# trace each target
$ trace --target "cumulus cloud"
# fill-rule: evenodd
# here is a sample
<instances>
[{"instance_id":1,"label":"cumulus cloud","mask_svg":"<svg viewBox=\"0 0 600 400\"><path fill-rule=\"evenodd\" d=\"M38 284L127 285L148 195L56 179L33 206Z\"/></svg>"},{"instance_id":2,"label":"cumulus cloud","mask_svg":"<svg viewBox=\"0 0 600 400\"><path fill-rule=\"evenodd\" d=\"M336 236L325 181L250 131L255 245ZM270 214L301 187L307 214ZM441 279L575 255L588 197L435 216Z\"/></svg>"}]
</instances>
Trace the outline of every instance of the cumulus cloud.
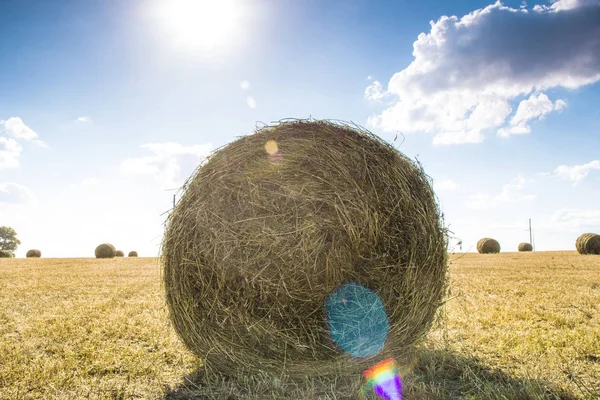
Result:
<instances>
[{"instance_id":1,"label":"cumulus cloud","mask_svg":"<svg viewBox=\"0 0 600 400\"><path fill-rule=\"evenodd\" d=\"M37 133L24 123L21 118L17 117L12 117L5 121L0 120L0 129L8 135L16 139L21 139L34 142L39 145L45 146L45 143L39 139Z\"/></svg>"},{"instance_id":2,"label":"cumulus cloud","mask_svg":"<svg viewBox=\"0 0 600 400\"><path fill-rule=\"evenodd\" d=\"M433 188L437 191L450 191L455 190L459 187L458 186L453 180L447 179L449 180L443 180L435 183Z\"/></svg>"},{"instance_id":3,"label":"cumulus cloud","mask_svg":"<svg viewBox=\"0 0 600 400\"><path fill-rule=\"evenodd\" d=\"M22 151L22 148L15 140L11 138L0 137L0 169L7 168L15 168L19 167L19 158Z\"/></svg>"},{"instance_id":4,"label":"cumulus cloud","mask_svg":"<svg viewBox=\"0 0 600 400\"><path fill-rule=\"evenodd\" d=\"M9 204L26 204L35 202L36 200L32 193L27 187L13 183L4 183L0 185L0 203Z\"/></svg>"},{"instance_id":5,"label":"cumulus cloud","mask_svg":"<svg viewBox=\"0 0 600 400\"><path fill-rule=\"evenodd\" d=\"M548 114L553 111L560 111L566 107L566 102L559 99L553 103L545 93L534 94L527 99L520 102L516 112L510 121L510 125L509 127L498 130L497 135L503 137L508 137L514 134L524 134L529 133L531 129L528 123L533 120L541 120Z\"/></svg>"},{"instance_id":6,"label":"cumulus cloud","mask_svg":"<svg viewBox=\"0 0 600 400\"><path fill-rule=\"evenodd\" d=\"M541 91L559 87L572 89L600 81L600 4L600 0L559 0L549 6L537 7L534 11L523 8L517 9L505 6L500 2L472 12L460 18L443 16L436 22L432 21L430 33L421 33L413 45L414 60L404 69L393 75L386 88L370 85L366 92L380 98L383 91L396 100L388 108L368 120L369 125L386 131L421 132L436 134L434 144L481 143L485 131L502 128L513 110L512 103L534 93L529 99L522 101L503 134L525 133L529 128L527 121L541 118L549 112L561 109L565 104L560 100L553 102ZM545 111L549 101L552 106L551 111Z\"/></svg>"},{"instance_id":7,"label":"cumulus cloud","mask_svg":"<svg viewBox=\"0 0 600 400\"><path fill-rule=\"evenodd\" d=\"M493 196L487 194L479 193L470 197L467 205L471 207L480 209L487 208L492 208L502 204L523 201L530 201L536 198L536 195L523 193L523 190L527 181L522 175L518 175L509 183L503 186L502 192L500 194Z\"/></svg>"},{"instance_id":8,"label":"cumulus cloud","mask_svg":"<svg viewBox=\"0 0 600 400\"><path fill-rule=\"evenodd\" d=\"M382 100L386 94L381 83L378 81L373 81L371 85L368 86L365 90L364 97L368 100L373 102L377 102Z\"/></svg>"},{"instance_id":9,"label":"cumulus cloud","mask_svg":"<svg viewBox=\"0 0 600 400\"><path fill-rule=\"evenodd\" d=\"M562 232L567 231L580 233L587 230L596 229L600 224L600 209L563 208L563 209L558 210L542 221L542 225L544 228Z\"/></svg>"},{"instance_id":10,"label":"cumulus cloud","mask_svg":"<svg viewBox=\"0 0 600 400\"><path fill-rule=\"evenodd\" d=\"M586 177L593 170L600 170L600 160L594 160L586 164L569 166L563 165L557 167L554 172L556 176L562 179L569 180L573 181L575 186Z\"/></svg>"},{"instance_id":11,"label":"cumulus cloud","mask_svg":"<svg viewBox=\"0 0 600 400\"><path fill-rule=\"evenodd\" d=\"M183 157L190 157L194 158L196 162L207 157L212 149L212 144L208 144L188 146L184 146L178 143L170 142L165 142L161 143L150 143L142 145L141 148L150 151L152 155L143 157L126 159L121 165L122 169L130 174L139 175L153 175L158 183L165 189L178 187L182 185L180 159Z\"/></svg>"},{"instance_id":12,"label":"cumulus cloud","mask_svg":"<svg viewBox=\"0 0 600 400\"><path fill-rule=\"evenodd\" d=\"M256 100L251 96L248 96L246 100L248 107L252 109L255 109L257 106Z\"/></svg>"}]
</instances>

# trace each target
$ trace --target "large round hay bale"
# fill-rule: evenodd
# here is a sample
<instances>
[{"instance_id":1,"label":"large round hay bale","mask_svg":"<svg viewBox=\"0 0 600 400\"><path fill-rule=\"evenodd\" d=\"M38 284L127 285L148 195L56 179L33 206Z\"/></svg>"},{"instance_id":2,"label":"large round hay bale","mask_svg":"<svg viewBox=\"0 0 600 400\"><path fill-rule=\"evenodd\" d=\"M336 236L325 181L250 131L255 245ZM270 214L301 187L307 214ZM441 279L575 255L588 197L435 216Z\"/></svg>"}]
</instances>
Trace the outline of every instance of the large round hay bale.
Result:
<instances>
[{"instance_id":1,"label":"large round hay bale","mask_svg":"<svg viewBox=\"0 0 600 400\"><path fill-rule=\"evenodd\" d=\"M99 245L95 250L95 254L96 258L114 258L116 255L116 251L115 247L111 244L106 243Z\"/></svg>"},{"instance_id":2,"label":"large round hay bale","mask_svg":"<svg viewBox=\"0 0 600 400\"><path fill-rule=\"evenodd\" d=\"M40 258L41 256L41 251L37 249L32 249L27 251L26 256L28 258Z\"/></svg>"},{"instance_id":3,"label":"large round hay bale","mask_svg":"<svg viewBox=\"0 0 600 400\"><path fill-rule=\"evenodd\" d=\"M533 248L531 244L529 243L523 242L518 245L518 251L521 252L529 252L533 251Z\"/></svg>"},{"instance_id":4,"label":"large round hay bale","mask_svg":"<svg viewBox=\"0 0 600 400\"><path fill-rule=\"evenodd\" d=\"M478 252L482 254L499 253L501 249L499 242L494 239L490 238L483 238L479 240L477 244L477 248Z\"/></svg>"},{"instance_id":5,"label":"large round hay bale","mask_svg":"<svg viewBox=\"0 0 600 400\"><path fill-rule=\"evenodd\" d=\"M12 254L9 251L5 250L0 250L0 258L12 258Z\"/></svg>"},{"instance_id":6,"label":"large round hay bale","mask_svg":"<svg viewBox=\"0 0 600 400\"><path fill-rule=\"evenodd\" d=\"M128 253L128 257L138 257L138 253L135 251L131 251Z\"/></svg>"},{"instance_id":7,"label":"large round hay bale","mask_svg":"<svg viewBox=\"0 0 600 400\"><path fill-rule=\"evenodd\" d=\"M600 235L593 233L583 233L576 241L576 248L579 253L583 255L600 255Z\"/></svg>"},{"instance_id":8,"label":"large round hay bale","mask_svg":"<svg viewBox=\"0 0 600 400\"><path fill-rule=\"evenodd\" d=\"M124 257L124 252L121 250L116 250L115 255L115 257Z\"/></svg>"},{"instance_id":9,"label":"large round hay bale","mask_svg":"<svg viewBox=\"0 0 600 400\"><path fill-rule=\"evenodd\" d=\"M446 233L430 182L420 166L374 135L359 128L322 121L294 121L260 129L252 135L242 137L213 153L186 183L183 195L169 217L162 247L163 281L172 323L186 346L204 360L206 367L224 374L271 372L292 377L359 374L377 358L397 355L426 334L445 295L447 263ZM377 356L352 358L334 343L328 326L325 303L329 295L349 280L379 295L389 319L387 339Z\"/></svg>"}]
</instances>

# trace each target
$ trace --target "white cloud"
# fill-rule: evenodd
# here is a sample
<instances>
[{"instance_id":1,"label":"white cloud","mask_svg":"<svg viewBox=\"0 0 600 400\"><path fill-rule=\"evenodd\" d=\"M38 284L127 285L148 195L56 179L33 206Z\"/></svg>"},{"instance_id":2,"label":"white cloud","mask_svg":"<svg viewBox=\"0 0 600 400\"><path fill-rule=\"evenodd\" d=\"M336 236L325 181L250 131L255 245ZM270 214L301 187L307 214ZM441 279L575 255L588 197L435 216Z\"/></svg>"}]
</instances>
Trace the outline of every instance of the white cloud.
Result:
<instances>
[{"instance_id":1,"label":"white cloud","mask_svg":"<svg viewBox=\"0 0 600 400\"><path fill-rule=\"evenodd\" d=\"M486 131L500 128L512 112L511 102L522 96L552 88L577 88L600 80L600 51L597 33L600 26L600 1L584 1L562 0L552 4L549 10L534 12L504 6L499 2L459 18L443 16L436 22L431 21L431 32L420 34L413 45L413 62L390 79L385 93L395 98L394 103L378 115L370 118L368 123L387 132L401 131L405 133L418 132L438 134L433 141L437 144L476 143L481 141ZM538 118L545 114L533 106L532 99L523 103L515 124L511 133L524 132L529 128L523 123L529 119ZM365 92L365 97L380 98L384 95L372 83ZM565 106L561 100L552 105L557 110ZM533 37L537 40L522 40Z\"/></svg>"},{"instance_id":2,"label":"white cloud","mask_svg":"<svg viewBox=\"0 0 600 400\"><path fill-rule=\"evenodd\" d=\"M36 199L35 198L27 187L13 183L4 183L0 185L0 204L22 204L35 203Z\"/></svg>"},{"instance_id":3,"label":"white cloud","mask_svg":"<svg viewBox=\"0 0 600 400\"><path fill-rule=\"evenodd\" d=\"M367 78L367 80L372 80L373 79L372 76L369 75Z\"/></svg>"},{"instance_id":4,"label":"white cloud","mask_svg":"<svg viewBox=\"0 0 600 400\"><path fill-rule=\"evenodd\" d=\"M149 150L153 155L144 157L127 159L121 165L122 169L128 173L136 175L154 175L157 181L163 189L179 187L182 185L181 176L181 168L179 163L180 157L193 157L196 162L207 157L212 149L212 144L208 144L188 146L184 146L178 143L170 142L164 142L162 143L151 143L142 145L141 148Z\"/></svg>"},{"instance_id":5,"label":"white cloud","mask_svg":"<svg viewBox=\"0 0 600 400\"><path fill-rule=\"evenodd\" d=\"M240 83L240 86L243 91L244 90L248 90L250 87L250 83L247 81L245 80Z\"/></svg>"},{"instance_id":6,"label":"white cloud","mask_svg":"<svg viewBox=\"0 0 600 400\"><path fill-rule=\"evenodd\" d=\"M572 232L583 233L584 231L596 229L600 224L600 209L563 208L553 213L552 215L544 217L540 227L550 230L561 232L568 231Z\"/></svg>"},{"instance_id":7,"label":"white cloud","mask_svg":"<svg viewBox=\"0 0 600 400\"><path fill-rule=\"evenodd\" d=\"M458 188L458 186L453 180L447 179L449 180L443 180L435 183L433 188L437 191L450 191L454 190Z\"/></svg>"},{"instance_id":8,"label":"white cloud","mask_svg":"<svg viewBox=\"0 0 600 400\"><path fill-rule=\"evenodd\" d=\"M563 165L557 167L554 172L557 177L564 179L573 181L575 185L581 181L593 170L600 170L600 160L594 160L588 163L580 165L569 166Z\"/></svg>"},{"instance_id":9,"label":"white cloud","mask_svg":"<svg viewBox=\"0 0 600 400\"><path fill-rule=\"evenodd\" d=\"M89 116L81 116L76 119L76 122L86 123L90 123L91 121L91 117Z\"/></svg>"},{"instance_id":10,"label":"white cloud","mask_svg":"<svg viewBox=\"0 0 600 400\"><path fill-rule=\"evenodd\" d=\"M513 179L511 183L504 185L501 193L497 195L493 196L487 194L479 193L470 197L467 205L471 207L480 209L487 208L492 208L504 203L509 203L523 201L530 201L536 198L536 195L523 193L523 190L527 181L522 175L519 175Z\"/></svg>"},{"instance_id":11,"label":"white cloud","mask_svg":"<svg viewBox=\"0 0 600 400\"><path fill-rule=\"evenodd\" d=\"M16 139L21 139L31 141L43 147L46 147L46 145L43 141L39 140L37 133L24 123L21 118L17 117L12 117L5 121L0 120L0 126L1 130L10 136Z\"/></svg>"},{"instance_id":12,"label":"white cloud","mask_svg":"<svg viewBox=\"0 0 600 400\"><path fill-rule=\"evenodd\" d=\"M15 168L19 167L19 158L22 151L22 148L15 140L11 138L0 137L0 169L5 168Z\"/></svg>"},{"instance_id":13,"label":"white cloud","mask_svg":"<svg viewBox=\"0 0 600 400\"><path fill-rule=\"evenodd\" d=\"M528 122L532 120L541 120L549 113L553 111L560 111L566 107L566 102L560 99L553 103L545 93L534 94L527 99L520 102L517 110L510 122L510 127L501 129L497 131L498 136L507 137L511 136L513 134L525 134L531 131Z\"/></svg>"},{"instance_id":14,"label":"white cloud","mask_svg":"<svg viewBox=\"0 0 600 400\"><path fill-rule=\"evenodd\" d=\"M248 96L246 100L247 104L249 108L254 109L257 107L257 104L255 100L252 96Z\"/></svg>"},{"instance_id":15,"label":"white cloud","mask_svg":"<svg viewBox=\"0 0 600 400\"><path fill-rule=\"evenodd\" d=\"M375 102L381 101L384 97L386 93L382 85L379 81L372 81L374 82L365 89L364 98L370 101Z\"/></svg>"}]
</instances>

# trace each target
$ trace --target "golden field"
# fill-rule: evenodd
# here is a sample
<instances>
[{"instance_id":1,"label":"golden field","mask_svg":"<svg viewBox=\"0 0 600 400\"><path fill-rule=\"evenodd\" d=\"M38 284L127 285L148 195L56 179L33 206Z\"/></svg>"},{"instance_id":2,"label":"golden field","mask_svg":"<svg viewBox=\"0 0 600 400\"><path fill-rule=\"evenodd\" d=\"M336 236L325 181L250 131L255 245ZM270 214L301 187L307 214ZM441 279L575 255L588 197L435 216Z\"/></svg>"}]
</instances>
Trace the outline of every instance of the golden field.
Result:
<instances>
[{"instance_id":1,"label":"golden field","mask_svg":"<svg viewBox=\"0 0 600 400\"><path fill-rule=\"evenodd\" d=\"M450 275L451 293L439 320L426 341L418 346L413 360L398 360L407 372L403 377L406 399L600 399L600 256L582 256L574 252L535 252L482 255L469 253L451 255ZM0 399L175 399L192 398L194 384L188 378L202 363L186 350L170 326L162 292L158 259L152 258L77 259L0 259Z\"/></svg>"}]
</instances>

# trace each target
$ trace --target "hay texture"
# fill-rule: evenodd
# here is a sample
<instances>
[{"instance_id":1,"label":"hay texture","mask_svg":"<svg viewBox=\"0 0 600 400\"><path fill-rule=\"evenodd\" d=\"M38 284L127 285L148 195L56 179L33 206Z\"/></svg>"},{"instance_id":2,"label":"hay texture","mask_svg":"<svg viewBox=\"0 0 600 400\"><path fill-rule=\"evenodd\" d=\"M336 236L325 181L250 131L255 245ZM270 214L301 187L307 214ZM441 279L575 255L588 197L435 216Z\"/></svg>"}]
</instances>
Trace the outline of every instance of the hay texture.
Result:
<instances>
[{"instance_id":1,"label":"hay texture","mask_svg":"<svg viewBox=\"0 0 600 400\"><path fill-rule=\"evenodd\" d=\"M106 243L99 245L95 250L95 254L96 258L114 258L116 255L116 251L115 247L111 244Z\"/></svg>"},{"instance_id":2,"label":"hay texture","mask_svg":"<svg viewBox=\"0 0 600 400\"><path fill-rule=\"evenodd\" d=\"M12 254L9 251L5 250L0 250L0 258L12 258Z\"/></svg>"},{"instance_id":3,"label":"hay texture","mask_svg":"<svg viewBox=\"0 0 600 400\"><path fill-rule=\"evenodd\" d=\"M420 166L372 134L357 127L322 121L289 121L260 129L214 152L186 183L184 193L168 219L162 247L163 281L172 324L187 347L204 360L206 367L225 374L270 372L301 379L311 376L359 374L377 359L394 355L426 334L445 295L447 266L446 233L430 182ZM385 344L377 356L354 358L333 343L328 326L325 303L332 292L350 280L378 294L389 318L389 330Z\"/></svg>"},{"instance_id":4,"label":"hay texture","mask_svg":"<svg viewBox=\"0 0 600 400\"><path fill-rule=\"evenodd\" d=\"M600 235L592 233L583 233L576 241L576 248L579 253L583 255L600 255Z\"/></svg>"},{"instance_id":5,"label":"hay texture","mask_svg":"<svg viewBox=\"0 0 600 400\"><path fill-rule=\"evenodd\" d=\"M32 249L27 251L26 256L28 258L40 258L41 256L41 251L37 249Z\"/></svg>"},{"instance_id":6,"label":"hay texture","mask_svg":"<svg viewBox=\"0 0 600 400\"><path fill-rule=\"evenodd\" d=\"M490 238L483 238L479 240L477 244L477 248L478 252L482 254L499 253L501 249L499 242L494 239Z\"/></svg>"},{"instance_id":7,"label":"hay texture","mask_svg":"<svg viewBox=\"0 0 600 400\"><path fill-rule=\"evenodd\" d=\"M117 250L115 253L115 257L124 257L124 252L121 250Z\"/></svg>"},{"instance_id":8,"label":"hay texture","mask_svg":"<svg viewBox=\"0 0 600 400\"><path fill-rule=\"evenodd\" d=\"M138 257L138 253L135 251L131 251L128 253L128 257Z\"/></svg>"},{"instance_id":9,"label":"hay texture","mask_svg":"<svg viewBox=\"0 0 600 400\"><path fill-rule=\"evenodd\" d=\"M533 248L531 244L529 243L523 242L518 245L518 251L521 252L529 252L533 251Z\"/></svg>"}]
</instances>

